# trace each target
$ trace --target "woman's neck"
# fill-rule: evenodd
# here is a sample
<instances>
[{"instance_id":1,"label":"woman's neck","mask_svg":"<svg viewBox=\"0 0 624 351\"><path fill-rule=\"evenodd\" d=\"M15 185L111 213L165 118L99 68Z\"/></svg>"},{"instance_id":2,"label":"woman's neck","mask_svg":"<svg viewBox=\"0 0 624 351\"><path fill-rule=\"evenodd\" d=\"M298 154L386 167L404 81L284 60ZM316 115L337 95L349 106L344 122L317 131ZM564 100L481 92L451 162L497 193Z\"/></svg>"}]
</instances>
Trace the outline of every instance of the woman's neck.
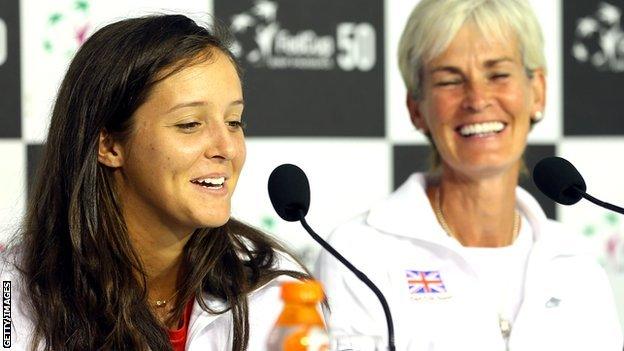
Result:
<instances>
[{"instance_id":1,"label":"woman's neck","mask_svg":"<svg viewBox=\"0 0 624 351\"><path fill-rule=\"evenodd\" d=\"M184 242L166 247L153 247L145 246L137 250L138 251L146 273L147 277L148 296L150 303L157 301L168 301L175 295L182 272L183 250Z\"/></svg>"},{"instance_id":2,"label":"woman's neck","mask_svg":"<svg viewBox=\"0 0 624 351\"><path fill-rule=\"evenodd\" d=\"M427 194L434 209L438 207L435 195L439 196L439 215L451 231L450 235L454 237L464 246L479 247L498 247L507 246L513 243L516 217L515 204L515 191L518 180L518 170L514 169L496 176L472 178L444 169L440 178L439 184L431 186L427 189Z\"/></svg>"},{"instance_id":3,"label":"woman's neck","mask_svg":"<svg viewBox=\"0 0 624 351\"><path fill-rule=\"evenodd\" d=\"M146 275L147 283L148 303L155 309L157 301L165 301L168 310L176 303L175 298L178 290L180 279L184 274L183 259L184 248L191 236L191 233L184 235L173 233L166 228L157 226L155 221L150 226L143 223L137 223L130 218L126 218L126 224L131 242L138 255Z\"/></svg>"}]
</instances>

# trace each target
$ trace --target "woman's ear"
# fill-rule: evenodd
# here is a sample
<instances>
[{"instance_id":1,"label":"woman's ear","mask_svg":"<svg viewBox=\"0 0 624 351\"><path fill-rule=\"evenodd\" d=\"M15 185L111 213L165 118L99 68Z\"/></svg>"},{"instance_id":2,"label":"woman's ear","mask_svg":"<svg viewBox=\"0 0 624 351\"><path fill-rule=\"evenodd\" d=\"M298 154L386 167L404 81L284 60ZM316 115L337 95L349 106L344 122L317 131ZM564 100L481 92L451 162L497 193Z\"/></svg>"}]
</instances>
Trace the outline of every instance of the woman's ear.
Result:
<instances>
[{"instance_id":1,"label":"woman's ear","mask_svg":"<svg viewBox=\"0 0 624 351\"><path fill-rule=\"evenodd\" d=\"M406 102L412 123L418 130L426 134L429 132L428 128L423 115L420 110L420 105L419 101L408 92L406 98Z\"/></svg>"},{"instance_id":2,"label":"woman's ear","mask_svg":"<svg viewBox=\"0 0 624 351\"><path fill-rule=\"evenodd\" d=\"M534 97L533 102L533 108L532 115L534 115L538 112L543 112L545 107L546 97L546 84L545 77L543 69L536 69L533 71L533 75L531 83L531 89L532 87Z\"/></svg>"},{"instance_id":3,"label":"woman's ear","mask_svg":"<svg viewBox=\"0 0 624 351\"><path fill-rule=\"evenodd\" d=\"M122 148L119 142L116 141L110 133L105 130L102 130L99 135L98 161L102 164L109 167L114 168L120 168L123 164L123 157Z\"/></svg>"}]
</instances>

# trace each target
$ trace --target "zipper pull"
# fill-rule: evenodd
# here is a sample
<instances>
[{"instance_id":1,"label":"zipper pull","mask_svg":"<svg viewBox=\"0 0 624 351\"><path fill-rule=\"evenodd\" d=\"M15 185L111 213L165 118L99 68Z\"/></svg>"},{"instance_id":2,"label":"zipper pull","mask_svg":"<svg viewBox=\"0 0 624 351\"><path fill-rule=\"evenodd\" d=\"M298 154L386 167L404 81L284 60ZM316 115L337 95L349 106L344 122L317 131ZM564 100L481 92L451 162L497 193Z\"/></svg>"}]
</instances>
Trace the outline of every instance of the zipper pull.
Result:
<instances>
[{"instance_id":1,"label":"zipper pull","mask_svg":"<svg viewBox=\"0 0 624 351\"><path fill-rule=\"evenodd\" d=\"M505 342L506 348L507 351L509 350L509 339L511 332L511 323L506 319L499 316L499 326L501 333L502 336Z\"/></svg>"}]
</instances>

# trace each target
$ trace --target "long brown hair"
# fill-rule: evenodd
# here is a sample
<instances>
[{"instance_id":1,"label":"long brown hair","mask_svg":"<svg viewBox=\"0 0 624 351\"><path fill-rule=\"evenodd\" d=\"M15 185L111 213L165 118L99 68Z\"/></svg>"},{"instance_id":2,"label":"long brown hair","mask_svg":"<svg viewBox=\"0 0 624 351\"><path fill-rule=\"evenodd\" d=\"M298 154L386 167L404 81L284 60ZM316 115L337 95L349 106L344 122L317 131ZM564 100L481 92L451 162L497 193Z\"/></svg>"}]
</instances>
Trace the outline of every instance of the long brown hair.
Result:
<instances>
[{"instance_id":1,"label":"long brown hair","mask_svg":"<svg viewBox=\"0 0 624 351\"><path fill-rule=\"evenodd\" d=\"M27 300L35 327L33 349L43 346L45 350L172 350L167 332L153 314L147 302L146 275L140 259L130 241L114 187L111 170L97 162L98 138L102 130L122 136L131 128L131 116L142 103L155 83L197 61L197 56L209 61L217 49L235 61L221 33L215 33L182 15L157 15L120 21L101 28L87 40L75 56L61 85L53 111L50 128L36 182L31 194L21 241L19 268L24 278ZM183 254L183 264L186 269L185 279L179 287L178 304L174 309L174 316L181 316L186 301L196 298L204 310L214 313L232 312L233 318L233 351L246 350L249 334L247 294L282 274L303 278L306 274L276 269L276 251L285 250L264 234L231 218L223 227L197 229L186 244ZM227 309L220 311L211 311L202 298L206 295L227 301Z\"/></svg>"}]
</instances>

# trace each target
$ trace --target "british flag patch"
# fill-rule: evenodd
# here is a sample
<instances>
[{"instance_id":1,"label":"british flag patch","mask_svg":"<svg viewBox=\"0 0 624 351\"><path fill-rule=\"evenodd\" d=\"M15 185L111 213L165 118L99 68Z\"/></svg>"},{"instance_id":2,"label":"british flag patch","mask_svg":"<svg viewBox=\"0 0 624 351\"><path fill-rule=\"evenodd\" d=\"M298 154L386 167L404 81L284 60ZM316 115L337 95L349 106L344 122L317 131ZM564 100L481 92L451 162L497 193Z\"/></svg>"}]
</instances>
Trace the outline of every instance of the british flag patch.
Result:
<instances>
[{"instance_id":1,"label":"british flag patch","mask_svg":"<svg viewBox=\"0 0 624 351\"><path fill-rule=\"evenodd\" d=\"M406 270L406 276L409 289L411 296L421 296L425 294L437 294L446 293L447 291L439 271L428 271L410 270Z\"/></svg>"}]
</instances>

